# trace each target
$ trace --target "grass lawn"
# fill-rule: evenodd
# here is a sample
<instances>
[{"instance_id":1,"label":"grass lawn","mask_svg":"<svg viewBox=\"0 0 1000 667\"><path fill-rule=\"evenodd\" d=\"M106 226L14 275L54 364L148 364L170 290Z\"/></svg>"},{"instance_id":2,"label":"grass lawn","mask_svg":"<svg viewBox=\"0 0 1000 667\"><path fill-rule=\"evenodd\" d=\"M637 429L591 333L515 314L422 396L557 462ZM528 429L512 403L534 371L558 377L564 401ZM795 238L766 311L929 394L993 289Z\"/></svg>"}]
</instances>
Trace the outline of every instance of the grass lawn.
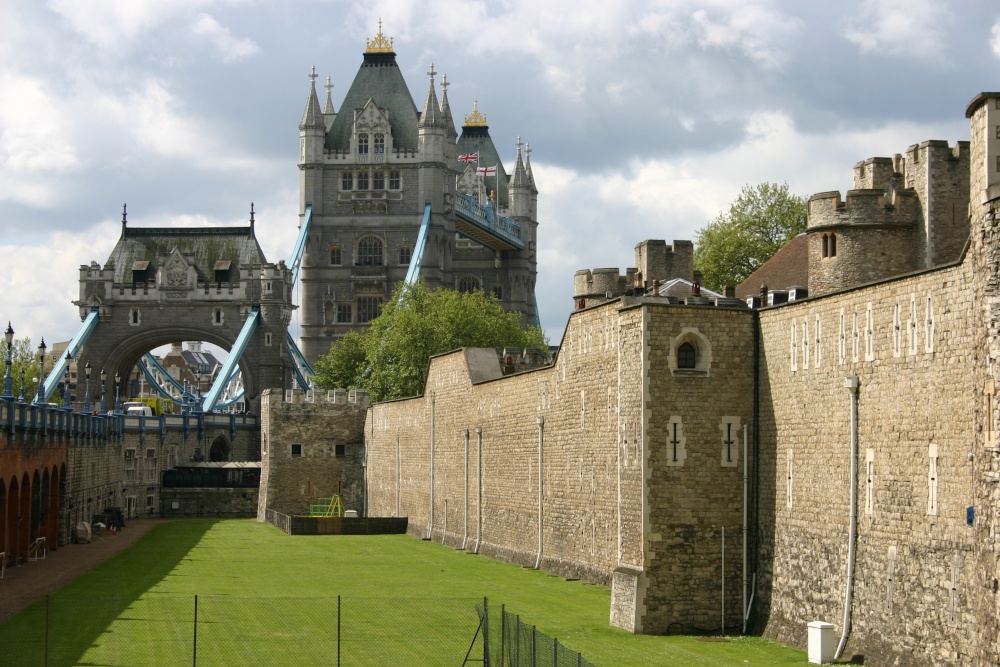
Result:
<instances>
[{"instance_id":1,"label":"grass lawn","mask_svg":"<svg viewBox=\"0 0 1000 667\"><path fill-rule=\"evenodd\" d=\"M337 665L337 595L341 596L341 665L461 665L479 624L473 605L487 597L493 611L502 605L599 667L806 665L805 653L756 638L733 637L731 642L704 642L689 636L637 636L609 627L610 590L498 562L406 536L288 536L272 526L249 520L190 519L159 525L138 543L50 597L48 665L192 665L192 647L197 641L197 665ZM41 602L0 626L0 664L43 664L45 604ZM481 638L475 646L482 657ZM196 594L198 622L194 623Z\"/></svg>"}]
</instances>

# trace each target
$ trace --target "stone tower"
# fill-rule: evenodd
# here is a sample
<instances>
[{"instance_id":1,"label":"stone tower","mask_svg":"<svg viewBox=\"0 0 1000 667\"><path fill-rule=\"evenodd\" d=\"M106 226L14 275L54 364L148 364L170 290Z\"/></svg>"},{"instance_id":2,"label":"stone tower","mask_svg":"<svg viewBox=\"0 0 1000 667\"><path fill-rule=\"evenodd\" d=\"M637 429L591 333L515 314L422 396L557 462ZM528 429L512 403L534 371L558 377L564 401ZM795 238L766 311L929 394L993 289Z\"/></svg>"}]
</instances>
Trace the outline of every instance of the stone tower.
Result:
<instances>
[{"instance_id":1,"label":"stone tower","mask_svg":"<svg viewBox=\"0 0 1000 667\"><path fill-rule=\"evenodd\" d=\"M459 139L447 94L447 76L443 79L440 99L435 84L436 72L432 63L428 71L429 83L421 109L417 107L398 67L392 41L383 35L380 24L378 35L368 41L363 61L337 113L328 84L325 106L321 106L315 85L315 68L300 126L300 219L304 217L307 205L312 205L311 229L302 261L302 350L311 362L327 352L332 342L352 330L363 330L407 275L427 203L432 209L420 274L427 285L469 291L481 288L497 297L507 309L523 313L525 323L537 323L534 290L536 268L537 188L518 147L516 172L509 180L476 102ZM456 192L472 194L480 205L492 201L495 210L519 223L524 249L493 249L456 232L455 209ZM517 207L511 205L508 194L516 176ZM476 169L496 166L495 172L480 175ZM479 153L474 163L466 155Z\"/></svg>"}]
</instances>

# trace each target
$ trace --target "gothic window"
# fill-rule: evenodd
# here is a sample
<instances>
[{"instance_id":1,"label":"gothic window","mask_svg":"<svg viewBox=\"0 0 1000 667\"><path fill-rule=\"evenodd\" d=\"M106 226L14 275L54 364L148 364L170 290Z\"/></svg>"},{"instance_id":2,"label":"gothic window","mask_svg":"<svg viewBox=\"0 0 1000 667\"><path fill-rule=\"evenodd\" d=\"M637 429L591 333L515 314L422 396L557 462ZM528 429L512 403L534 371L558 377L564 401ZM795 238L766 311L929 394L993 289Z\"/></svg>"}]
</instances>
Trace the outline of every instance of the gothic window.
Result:
<instances>
[{"instance_id":1,"label":"gothic window","mask_svg":"<svg viewBox=\"0 0 1000 667\"><path fill-rule=\"evenodd\" d=\"M360 133L358 136L358 154L368 154L369 150L369 138L367 133Z\"/></svg>"},{"instance_id":2,"label":"gothic window","mask_svg":"<svg viewBox=\"0 0 1000 667\"><path fill-rule=\"evenodd\" d=\"M493 287L492 292L493 297L498 300L503 300L503 292L502 287L498 285Z\"/></svg>"},{"instance_id":3,"label":"gothic window","mask_svg":"<svg viewBox=\"0 0 1000 667\"><path fill-rule=\"evenodd\" d=\"M409 265L411 261L412 253L412 248L405 246L401 246L399 249L399 265Z\"/></svg>"},{"instance_id":4,"label":"gothic window","mask_svg":"<svg viewBox=\"0 0 1000 667\"><path fill-rule=\"evenodd\" d=\"M829 236L825 234L822 237L822 257L825 258L829 256Z\"/></svg>"},{"instance_id":5,"label":"gothic window","mask_svg":"<svg viewBox=\"0 0 1000 667\"><path fill-rule=\"evenodd\" d=\"M358 309L358 323L368 323L380 315L383 301L381 297L359 297L357 301Z\"/></svg>"},{"instance_id":6,"label":"gothic window","mask_svg":"<svg viewBox=\"0 0 1000 667\"><path fill-rule=\"evenodd\" d=\"M349 191L353 189L353 172L343 172L342 177L342 190Z\"/></svg>"},{"instance_id":7,"label":"gothic window","mask_svg":"<svg viewBox=\"0 0 1000 667\"><path fill-rule=\"evenodd\" d=\"M362 172L358 174L357 181L357 190L368 190L369 186L369 176L367 172Z\"/></svg>"},{"instance_id":8,"label":"gothic window","mask_svg":"<svg viewBox=\"0 0 1000 667\"><path fill-rule=\"evenodd\" d=\"M677 349L677 367L680 369L694 369L696 366L696 351L693 345L689 342L685 342Z\"/></svg>"},{"instance_id":9,"label":"gothic window","mask_svg":"<svg viewBox=\"0 0 1000 667\"><path fill-rule=\"evenodd\" d=\"M368 236L362 239L358 245L358 263L362 266L383 266L383 245L381 240L375 237Z\"/></svg>"},{"instance_id":10,"label":"gothic window","mask_svg":"<svg viewBox=\"0 0 1000 667\"><path fill-rule=\"evenodd\" d=\"M352 320L352 304L338 304L337 309L337 323L350 323Z\"/></svg>"},{"instance_id":11,"label":"gothic window","mask_svg":"<svg viewBox=\"0 0 1000 667\"><path fill-rule=\"evenodd\" d=\"M471 293L480 289L479 280L472 276L464 276L459 280L458 291L461 293Z\"/></svg>"},{"instance_id":12,"label":"gothic window","mask_svg":"<svg viewBox=\"0 0 1000 667\"><path fill-rule=\"evenodd\" d=\"M385 152L385 135L382 133L375 133L374 136L373 148L373 152L377 154L381 154Z\"/></svg>"},{"instance_id":13,"label":"gothic window","mask_svg":"<svg viewBox=\"0 0 1000 667\"><path fill-rule=\"evenodd\" d=\"M400 181L400 171L390 171L389 174L389 190L397 190L401 188Z\"/></svg>"},{"instance_id":14,"label":"gothic window","mask_svg":"<svg viewBox=\"0 0 1000 667\"><path fill-rule=\"evenodd\" d=\"M384 172L377 171L373 174L372 189L375 190L381 190L385 189L385 181Z\"/></svg>"},{"instance_id":15,"label":"gothic window","mask_svg":"<svg viewBox=\"0 0 1000 667\"><path fill-rule=\"evenodd\" d=\"M822 258L835 257L837 253L837 242L836 235L832 233L822 235Z\"/></svg>"},{"instance_id":16,"label":"gothic window","mask_svg":"<svg viewBox=\"0 0 1000 667\"><path fill-rule=\"evenodd\" d=\"M324 324L333 324L333 304L330 302L325 302L324 307Z\"/></svg>"},{"instance_id":17,"label":"gothic window","mask_svg":"<svg viewBox=\"0 0 1000 667\"><path fill-rule=\"evenodd\" d=\"M837 254L837 239L836 234L830 234L829 249L829 256L834 258Z\"/></svg>"},{"instance_id":18,"label":"gothic window","mask_svg":"<svg viewBox=\"0 0 1000 667\"><path fill-rule=\"evenodd\" d=\"M337 246L330 248L330 265L338 266L342 264L342 260L341 249Z\"/></svg>"}]
</instances>

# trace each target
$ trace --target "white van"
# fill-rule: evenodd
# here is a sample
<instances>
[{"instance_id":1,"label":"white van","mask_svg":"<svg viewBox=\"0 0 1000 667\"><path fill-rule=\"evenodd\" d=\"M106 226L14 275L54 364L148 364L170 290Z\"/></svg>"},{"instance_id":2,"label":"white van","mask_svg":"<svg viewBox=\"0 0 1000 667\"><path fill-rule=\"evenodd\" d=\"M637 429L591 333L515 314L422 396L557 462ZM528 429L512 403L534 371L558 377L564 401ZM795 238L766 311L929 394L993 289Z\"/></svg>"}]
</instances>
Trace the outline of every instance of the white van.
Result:
<instances>
[{"instance_id":1,"label":"white van","mask_svg":"<svg viewBox=\"0 0 1000 667\"><path fill-rule=\"evenodd\" d=\"M152 408L141 402L127 402L123 404L124 414L136 416L152 416Z\"/></svg>"}]
</instances>

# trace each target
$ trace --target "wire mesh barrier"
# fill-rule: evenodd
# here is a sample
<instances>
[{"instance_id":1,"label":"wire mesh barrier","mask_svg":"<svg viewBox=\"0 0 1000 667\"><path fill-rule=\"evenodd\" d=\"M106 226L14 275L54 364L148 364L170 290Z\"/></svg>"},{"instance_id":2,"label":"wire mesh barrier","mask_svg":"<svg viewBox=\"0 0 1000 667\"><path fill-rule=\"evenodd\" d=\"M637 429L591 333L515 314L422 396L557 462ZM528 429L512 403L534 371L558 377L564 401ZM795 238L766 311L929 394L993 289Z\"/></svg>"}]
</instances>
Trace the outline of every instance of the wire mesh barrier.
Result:
<instances>
[{"instance_id":1,"label":"wire mesh barrier","mask_svg":"<svg viewBox=\"0 0 1000 667\"><path fill-rule=\"evenodd\" d=\"M501 605L499 614L490 608L487 600L480 604L476 604L476 608L482 622L486 646L485 661L488 667L595 667L579 653L559 644L558 640L538 631L536 627L521 621L520 616L508 611Z\"/></svg>"},{"instance_id":2,"label":"wire mesh barrier","mask_svg":"<svg viewBox=\"0 0 1000 667\"><path fill-rule=\"evenodd\" d=\"M271 598L201 595L160 595L150 592L137 599L55 593L0 622L0 664L52 666L79 665L164 665L225 666L250 663L257 667L300 665L356 667L380 664L433 665L508 664L489 659L482 617L475 610L486 606L484 599L424 598L326 597ZM0 599L0 620L6 617L4 600ZM571 664L561 661L518 664Z\"/></svg>"}]
</instances>

